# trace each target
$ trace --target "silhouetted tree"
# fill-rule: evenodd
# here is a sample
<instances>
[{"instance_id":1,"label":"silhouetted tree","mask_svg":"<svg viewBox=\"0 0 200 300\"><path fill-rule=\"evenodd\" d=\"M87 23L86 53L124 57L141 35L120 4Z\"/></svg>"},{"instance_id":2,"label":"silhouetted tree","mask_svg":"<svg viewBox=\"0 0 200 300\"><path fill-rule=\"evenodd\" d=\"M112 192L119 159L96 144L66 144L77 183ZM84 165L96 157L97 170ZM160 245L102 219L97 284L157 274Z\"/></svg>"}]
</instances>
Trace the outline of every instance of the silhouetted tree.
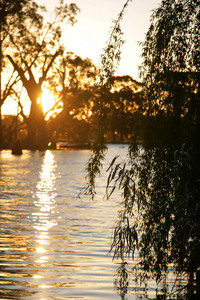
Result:
<instances>
[{"instance_id":1,"label":"silhouetted tree","mask_svg":"<svg viewBox=\"0 0 200 300\"><path fill-rule=\"evenodd\" d=\"M199 36L198 32L199 24L199 1L165 1L152 15L150 28L146 35L146 39L143 44L143 63L141 70L144 77L146 100L141 108L147 115L151 122L148 126L150 132L150 126L163 121L163 125L166 129L167 122L170 130L165 130L165 143L177 142L188 141L193 135L193 131L199 121L198 113L199 111L198 95L199 87L199 71L200 67L199 58ZM154 143L158 143L159 138L164 144L162 123L157 127L157 139ZM146 135L145 140L149 140Z\"/></svg>"},{"instance_id":2,"label":"silhouetted tree","mask_svg":"<svg viewBox=\"0 0 200 300\"><path fill-rule=\"evenodd\" d=\"M141 83L138 82L130 77L131 76L125 75L127 76L114 76L112 80L111 79L112 87L110 93L108 119L108 130L112 132L113 137L114 141L119 141L123 142L128 140L130 134L133 134L134 129L136 120L135 119L136 114L138 106L140 102L141 91L142 87Z\"/></svg>"},{"instance_id":3,"label":"silhouetted tree","mask_svg":"<svg viewBox=\"0 0 200 300\"><path fill-rule=\"evenodd\" d=\"M142 137L143 147L133 143L129 146L129 158L130 168L126 170L126 164L120 164L118 157L114 158L110 165L106 191L107 198L111 196L116 188L122 190L123 200L123 207L119 214L119 222L114 233L112 248L116 257L124 258L126 254L133 253L139 247L141 274L141 279L152 277L159 282L168 272L169 266L173 266L177 274L188 274L191 280L196 272L197 282L199 277L200 257L200 186L199 182L200 166L200 123L199 62L200 54L199 47L200 43L199 30L200 16L199 12L200 6L199 1L187 0L182 1L168 0L162 2L160 6L153 12L150 26L143 44L143 64L141 69L144 83L143 96L139 108L138 128L140 137ZM102 144L97 142L101 147L94 151L88 163L88 191L94 196L95 175L99 173L104 155ZM104 79L103 83L110 81L109 74L103 73ZM117 38L109 47L116 49ZM137 235L138 229L141 234ZM106 132L102 130L102 135Z\"/></svg>"},{"instance_id":4,"label":"silhouetted tree","mask_svg":"<svg viewBox=\"0 0 200 300\"><path fill-rule=\"evenodd\" d=\"M4 146L3 145L2 134L2 125L1 118L2 120L1 111L2 105L3 105L5 101L12 92L12 88L14 84L15 84L17 80L16 76L12 72L10 76L7 74L8 79L5 85L4 89L2 89L2 73L3 67L5 67L3 59L4 49L3 45L9 33L11 27L16 26L18 26L16 19L20 19L23 23L25 14L22 12L24 7L28 2L27 0L16 0L18 1L12 0L14 1L8 0L2 0L0 4L0 147ZM7 45L4 46L7 47Z\"/></svg>"},{"instance_id":5,"label":"silhouetted tree","mask_svg":"<svg viewBox=\"0 0 200 300\"><path fill-rule=\"evenodd\" d=\"M108 127L107 123L109 107L107 104L109 100L109 90L111 89L113 77L115 74L116 69L120 62L121 53L121 49L124 42L122 39L123 34L121 28L121 22L126 9L128 5L131 0L127 0L118 16L117 20L115 21L109 38L104 49L104 52L101 56L101 61L99 71L100 72L99 79L99 96L96 100L94 104L93 111L95 123L96 125L94 129L96 140L93 144L93 150L88 162L87 169L88 173L87 180L88 181L86 189L93 199L95 192L95 179L96 175L100 173L102 165L102 160L104 157L107 149L105 135L107 131Z\"/></svg>"},{"instance_id":6,"label":"silhouetted tree","mask_svg":"<svg viewBox=\"0 0 200 300\"><path fill-rule=\"evenodd\" d=\"M96 78L97 74L97 70L95 66L89 58L83 59L71 52L67 52L66 55L61 57L58 66L56 70L56 75L54 75L58 77L58 81L55 85L52 81L52 86L55 86L54 94L56 94L61 101L63 107L62 110L54 120L56 132L65 135L69 142L76 141L78 140L82 142L89 140L89 123L93 103L94 99L94 92L95 90L94 85ZM78 123L83 124L79 127Z\"/></svg>"},{"instance_id":7,"label":"silhouetted tree","mask_svg":"<svg viewBox=\"0 0 200 300\"><path fill-rule=\"evenodd\" d=\"M27 147L39 148L43 148L47 146L48 139L47 138L46 126L42 109L41 99L42 93L42 85L47 79L49 72L52 68L57 57L62 54L63 50L61 43L62 30L61 25L63 21L74 24L75 20L75 16L78 10L77 6L74 4L65 5L61 0L59 6L54 9L54 20L49 22L45 21L42 14L40 13L38 5L35 2L29 1L23 8L24 18L24 22L18 19L18 26L11 29L9 27L8 41L10 45L6 52L8 60L12 64L13 68L18 74L31 102L30 114L27 120L28 131L27 142Z\"/></svg>"},{"instance_id":8,"label":"silhouetted tree","mask_svg":"<svg viewBox=\"0 0 200 300\"><path fill-rule=\"evenodd\" d=\"M141 262L146 270L151 270L160 279L168 269L168 264L172 262L176 270L182 274L186 272L192 277L200 265L200 233L199 229L200 209L200 187L199 183L200 165L199 151L200 141L200 95L199 91L200 83L200 66L199 62L200 54L199 48L200 40L198 31L200 20L199 10L200 6L199 1L162 1L161 6L152 13L151 24L143 44L143 62L142 71L144 78L146 99L141 109L146 116L141 132L146 152L141 158L143 162L141 167L137 168L139 179L138 193L140 194L140 200L143 205L143 227L144 233L141 238ZM136 150L135 155L139 154Z\"/></svg>"}]
</instances>

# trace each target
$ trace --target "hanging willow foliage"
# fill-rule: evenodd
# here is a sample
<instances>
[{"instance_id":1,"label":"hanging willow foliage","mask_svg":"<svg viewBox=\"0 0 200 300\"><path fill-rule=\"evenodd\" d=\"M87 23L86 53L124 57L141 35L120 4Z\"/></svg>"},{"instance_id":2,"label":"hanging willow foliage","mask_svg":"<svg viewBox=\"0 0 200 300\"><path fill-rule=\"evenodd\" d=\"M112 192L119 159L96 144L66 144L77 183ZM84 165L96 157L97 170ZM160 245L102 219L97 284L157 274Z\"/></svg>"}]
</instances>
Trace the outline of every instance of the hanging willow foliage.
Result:
<instances>
[{"instance_id":1,"label":"hanging willow foliage","mask_svg":"<svg viewBox=\"0 0 200 300\"><path fill-rule=\"evenodd\" d=\"M107 149L105 137L105 134L107 130L107 118L108 112L107 99L107 95L112 85L112 79L120 62L121 54L121 49L124 43L123 37L123 33L121 29L121 23L126 9L128 5L132 0L127 0L114 23L108 40L104 49L104 52L101 56L99 71L99 79L97 84L99 88L99 94L95 101L94 105L93 112L96 118L96 129L95 127L96 139L93 144L92 153L89 159L87 166L87 185L85 190L93 199L95 194L95 181L96 175L100 174L102 166L102 162L105 156Z\"/></svg>"},{"instance_id":2,"label":"hanging willow foliage","mask_svg":"<svg viewBox=\"0 0 200 300\"><path fill-rule=\"evenodd\" d=\"M121 50L124 43L123 37L123 33L121 27L121 22L125 13L126 9L128 5L132 0L127 0L119 14L116 20L113 21L114 25L112 28L109 38L104 49L103 48L104 52L101 56L100 65L100 74L99 81L100 85L109 88L112 86L111 80L115 73L120 63L121 55Z\"/></svg>"},{"instance_id":3,"label":"hanging willow foliage","mask_svg":"<svg viewBox=\"0 0 200 300\"><path fill-rule=\"evenodd\" d=\"M119 163L119 157L114 158L110 165L105 197L110 198L116 190L122 190L122 209L119 214L119 219L114 234L111 250L115 256L123 259L126 254L134 254L135 247L139 246L139 262L141 273L141 278L153 278L158 282L164 278L172 265L177 274L187 274L191 281L196 274L196 293L200 296L200 204L200 157L199 153L200 145L200 74L199 53L200 37L199 33L200 17L200 4L198 0L163 0L158 8L154 10L150 22L150 26L143 44L143 63L141 68L144 86L142 103L138 106L138 131L142 146L132 143L129 147L129 170L124 163ZM127 1L118 17L101 59L100 78L101 92L95 108L98 113L97 141L94 145L93 153L89 161L88 176L91 196L94 196L95 188L95 175L100 173L102 161L106 150L104 135L106 131L106 113L108 108L106 104L106 90L111 87L111 79L120 61L121 48L123 44L120 23L129 1ZM137 207L140 220L136 224L134 211ZM138 241L137 231L140 231L140 240ZM135 178L137 178L137 186L135 187Z\"/></svg>"}]
</instances>

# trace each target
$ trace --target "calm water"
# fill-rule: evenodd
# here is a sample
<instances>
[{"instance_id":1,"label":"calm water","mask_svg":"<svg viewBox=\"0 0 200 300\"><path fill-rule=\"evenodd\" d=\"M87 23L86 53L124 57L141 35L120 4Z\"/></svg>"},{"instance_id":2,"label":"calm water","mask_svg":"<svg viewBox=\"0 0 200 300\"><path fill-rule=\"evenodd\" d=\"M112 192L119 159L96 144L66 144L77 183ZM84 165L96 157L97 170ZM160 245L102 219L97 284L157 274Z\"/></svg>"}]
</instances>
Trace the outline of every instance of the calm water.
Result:
<instances>
[{"instance_id":1,"label":"calm water","mask_svg":"<svg viewBox=\"0 0 200 300\"><path fill-rule=\"evenodd\" d=\"M11 155L10 151L0 151L0 299L37 299L41 300L54 299L121 299L121 295L117 292L113 282L119 264L112 261L112 257L107 255L109 249L113 226L116 220L117 212L116 202L102 199L105 183L103 178L98 180L98 196L94 201L84 196L77 198L78 193L85 183L85 167L90 152L86 150L54 151L38 152L24 151L23 155L19 157ZM115 155L121 153L122 157L126 157L127 147L112 146L107 156L108 161Z\"/></svg>"},{"instance_id":2,"label":"calm water","mask_svg":"<svg viewBox=\"0 0 200 300\"><path fill-rule=\"evenodd\" d=\"M108 255L113 228L116 220L119 207L117 203L119 199L116 195L113 199L108 201L103 198L105 187L106 178L104 174L97 181L97 198L93 201L85 196L77 197L81 189L85 184L85 166L90 153L86 150L72 150L66 151L54 151L38 152L24 151L23 155L19 157L12 155L10 151L0 151L0 299L24 299L28 300L77 299L89 300L106 299L117 299L136 300L143 291L142 287L135 287L132 279L130 279L128 288L125 281L121 288L117 290L116 284L117 274L124 274L119 261L113 261L112 257ZM121 155L122 158L126 158L127 146L113 145L109 147L105 163L105 169L115 155ZM155 293L155 287L152 283L148 288L148 294L153 297ZM118 279L118 287L123 282ZM128 268L130 278L130 274L131 264Z\"/></svg>"}]
</instances>

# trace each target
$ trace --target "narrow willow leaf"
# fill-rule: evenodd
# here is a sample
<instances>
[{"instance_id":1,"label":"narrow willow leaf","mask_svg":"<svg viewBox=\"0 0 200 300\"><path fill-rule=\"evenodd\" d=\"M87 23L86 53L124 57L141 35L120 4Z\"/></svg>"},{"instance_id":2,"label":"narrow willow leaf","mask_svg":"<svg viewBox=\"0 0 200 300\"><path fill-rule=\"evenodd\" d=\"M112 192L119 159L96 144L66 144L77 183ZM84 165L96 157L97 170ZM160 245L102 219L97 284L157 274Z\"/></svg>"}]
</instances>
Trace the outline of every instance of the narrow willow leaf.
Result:
<instances>
[{"instance_id":1,"label":"narrow willow leaf","mask_svg":"<svg viewBox=\"0 0 200 300\"><path fill-rule=\"evenodd\" d=\"M111 167L112 167L116 160L119 156L120 155L118 155L114 157L107 170L105 171L108 172Z\"/></svg>"}]
</instances>

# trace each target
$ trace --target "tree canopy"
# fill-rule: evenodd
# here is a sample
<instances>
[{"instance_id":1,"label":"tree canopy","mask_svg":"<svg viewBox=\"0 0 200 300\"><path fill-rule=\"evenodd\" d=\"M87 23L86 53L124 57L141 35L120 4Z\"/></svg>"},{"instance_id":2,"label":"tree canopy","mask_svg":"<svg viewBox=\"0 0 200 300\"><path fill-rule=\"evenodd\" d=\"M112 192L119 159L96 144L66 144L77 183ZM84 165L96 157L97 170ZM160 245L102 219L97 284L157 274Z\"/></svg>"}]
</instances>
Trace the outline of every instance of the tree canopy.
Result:
<instances>
[{"instance_id":1,"label":"tree canopy","mask_svg":"<svg viewBox=\"0 0 200 300\"><path fill-rule=\"evenodd\" d=\"M17 79L12 72L10 76L8 76L9 78L3 91L2 90L2 70L5 66L3 58L3 53L2 46L8 35L9 29L14 26L17 26L15 21L20 19L22 23L23 22L25 14L22 12L24 7L28 2L29 1L23 0L19 1L21 0L16 1L4 0L6 1L1 1L0 6L0 17L1 15L0 22L0 148L2 145L2 135L1 110L2 106L7 98L10 94L13 86L16 82Z\"/></svg>"},{"instance_id":2,"label":"tree canopy","mask_svg":"<svg viewBox=\"0 0 200 300\"><path fill-rule=\"evenodd\" d=\"M57 135L67 139L69 143L79 142L80 143L87 143L91 137L90 122L90 117L94 100L95 90L94 84L98 73L97 68L89 58L83 59L79 56L71 52L67 52L65 55L61 56L58 64L52 77L52 88L60 101L62 106L62 110L52 121L52 125ZM56 82L53 80L57 78Z\"/></svg>"},{"instance_id":3,"label":"tree canopy","mask_svg":"<svg viewBox=\"0 0 200 300\"><path fill-rule=\"evenodd\" d=\"M199 1L162 1L161 6L153 11L150 26L143 44L143 64L141 69L144 80L144 89L145 99L141 108L144 122L141 133L146 151L142 157L142 166L137 168L139 179L138 192L140 200L143 205L143 227L144 233L141 239L141 260L145 269L155 272L159 279L168 269L168 265L172 262L177 272L192 274L198 271L200 264L200 236L197 228L200 228L199 218L200 190L199 182L200 166L199 152L200 130L200 120L199 116L200 108L199 77L200 39L199 35L200 11Z\"/></svg>"},{"instance_id":4,"label":"tree canopy","mask_svg":"<svg viewBox=\"0 0 200 300\"><path fill-rule=\"evenodd\" d=\"M22 110L21 114L28 126L27 147L42 148L47 146L48 141L45 122L41 104L42 88L43 83L47 80L50 71L53 67L58 56L62 54L64 50L61 43L62 31L61 24L64 22L69 23L73 25L76 20L75 17L78 11L78 7L74 4L66 4L62 1L60 1L58 7L55 7L53 19L48 22L44 17L45 9L39 6L33 1L26 1L21 8L20 19L18 14L15 19L13 14L12 16L12 11L7 16L4 23L3 30L5 37L3 41L3 54L5 63L10 63L20 79L21 85L26 91L31 103L30 114L28 118L26 117ZM23 108L21 104L21 109Z\"/></svg>"},{"instance_id":5,"label":"tree canopy","mask_svg":"<svg viewBox=\"0 0 200 300\"><path fill-rule=\"evenodd\" d=\"M200 56L199 47L199 1L163 1L160 7L154 11L151 17L151 24L147 33L145 42L142 44L143 48L142 56L143 58L143 64L141 70L144 80L146 97L142 109L150 117L154 117L155 125L157 127L156 120L161 123L159 127L160 136L158 133L156 143L158 143L158 138L164 143L162 136L163 126L170 125L167 136L165 138L167 142L172 144L176 141L180 143L189 139L193 136L192 132L196 127L199 122L199 105L198 101L199 79L199 60Z\"/></svg>"}]
</instances>

